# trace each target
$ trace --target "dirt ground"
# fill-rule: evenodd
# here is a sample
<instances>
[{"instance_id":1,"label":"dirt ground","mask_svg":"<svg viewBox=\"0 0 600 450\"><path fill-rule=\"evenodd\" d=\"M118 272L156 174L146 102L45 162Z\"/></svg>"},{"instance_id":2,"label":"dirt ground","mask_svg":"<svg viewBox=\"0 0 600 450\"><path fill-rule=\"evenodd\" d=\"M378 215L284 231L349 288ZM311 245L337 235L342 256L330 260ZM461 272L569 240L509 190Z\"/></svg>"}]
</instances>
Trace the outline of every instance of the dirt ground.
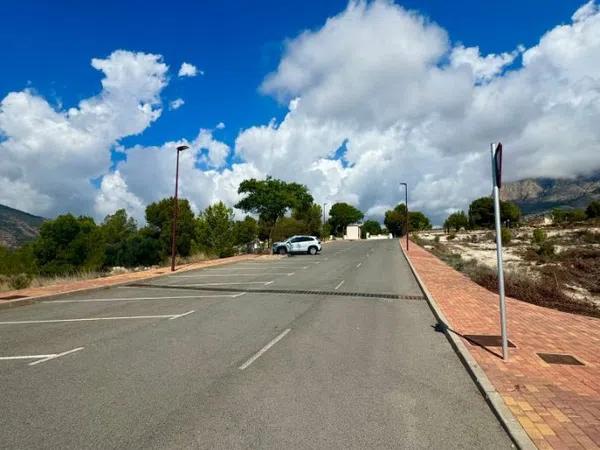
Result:
<instances>
[{"instance_id":1,"label":"dirt ground","mask_svg":"<svg viewBox=\"0 0 600 450\"><path fill-rule=\"evenodd\" d=\"M600 227L574 227L570 228L544 227L545 238L541 241L534 242L534 227L523 227L510 230L511 238L509 243L504 245L503 255L505 271L510 274L516 274L542 282L552 281L569 298L585 303L591 303L600 307ZM418 233L416 240L427 249L437 254L444 253L454 257L460 255L460 260L466 264L482 266L495 271L497 267L495 233L489 230L462 231L448 234L441 230L431 230Z\"/></svg>"}]
</instances>

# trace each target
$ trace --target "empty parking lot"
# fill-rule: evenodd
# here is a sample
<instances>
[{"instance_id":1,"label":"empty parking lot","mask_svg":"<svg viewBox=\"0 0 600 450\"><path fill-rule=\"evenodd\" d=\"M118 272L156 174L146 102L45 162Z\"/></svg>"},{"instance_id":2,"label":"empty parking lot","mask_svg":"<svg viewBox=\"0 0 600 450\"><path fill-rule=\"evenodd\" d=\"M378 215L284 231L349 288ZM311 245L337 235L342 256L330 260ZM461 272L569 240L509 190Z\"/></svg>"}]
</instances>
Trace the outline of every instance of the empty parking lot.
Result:
<instances>
[{"instance_id":1,"label":"empty parking lot","mask_svg":"<svg viewBox=\"0 0 600 450\"><path fill-rule=\"evenodd\" d=\"M395 241L335 242L325 246L321 255L252 260L190 272L177 273L141 283L63 297L54 300L0 312L0 387L3 403L0 419L0 447L27 448L509 448L511 443L443 335L434 330L435 321Z\"/></svg>"}]
</instances>

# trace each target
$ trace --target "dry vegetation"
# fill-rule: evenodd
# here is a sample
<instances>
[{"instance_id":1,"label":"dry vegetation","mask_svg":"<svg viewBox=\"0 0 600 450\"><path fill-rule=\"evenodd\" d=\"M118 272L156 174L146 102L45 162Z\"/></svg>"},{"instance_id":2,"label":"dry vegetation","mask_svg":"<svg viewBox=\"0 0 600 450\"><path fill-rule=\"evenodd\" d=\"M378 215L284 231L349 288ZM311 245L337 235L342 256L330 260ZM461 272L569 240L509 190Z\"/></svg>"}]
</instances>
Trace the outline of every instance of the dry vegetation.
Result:
<instances>
[{"instance_id":1,"label":"dry vegetation","mask_svg":"<svg viewBox=\"0 0 600 450\"><path fill-rule=\"evenodd\" d=\"M538 228L525 227L510 230L507 242L504 247L505 275L505 286L507 295L527 302L564 311L596 317L600 317L600 226L557 228ZM447 234L441 231L420 232L416 238L417 242L456 269L463 272L476 282L492 291L497 292L495 233L491 231L465 231Z\"/></svg>"}]
</instances>

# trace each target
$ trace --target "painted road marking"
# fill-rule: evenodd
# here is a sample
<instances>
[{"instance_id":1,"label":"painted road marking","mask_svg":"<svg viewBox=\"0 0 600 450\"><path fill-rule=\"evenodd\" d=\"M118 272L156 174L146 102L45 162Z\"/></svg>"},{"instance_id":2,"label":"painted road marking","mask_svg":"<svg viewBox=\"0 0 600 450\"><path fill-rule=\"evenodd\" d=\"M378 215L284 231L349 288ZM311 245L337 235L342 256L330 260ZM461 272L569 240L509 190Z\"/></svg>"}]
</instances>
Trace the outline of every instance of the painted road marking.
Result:
<instances>
[{"instance_id":1,"label":"painted road marking","mask_svg":"<svg viewBox=\"0 0 600 450\"><path fill-rule=\"evenodd\" d=\"M345 281L346 280L342 280L335 288L335 290L337 290L342 286Z\"/></svg>"},{"instance_id":2,"label":"painted road marking","mask_svg":"<svg viewBox=\"0 0 600 450\"><path fill-rule=\"evenodd\" d=\"M274 282L274 280L269 281L259 281L237 282L218 282L208 283L192 284L172 285L167 287L173 287L173 288L189 286L191 287L195 286L199 287L204 286L210 286L233 285L240 285L255 284L259 284L268 285Z\"/></svg>"},{"instance_id":3,"label":"painted road marking","mask_svg":"<svg viewBox=\"0 0 600 450\"><path fill-rule=\"evenodd\" d=\"M358 263L356 266L356 268L359 268L360 267L362 263Z\"/></svg>"},{"instance_id":4,"label":"painted road marking","mask_svg":"<svg viewBox=\"0 0 600 450\"><path fill-rule=\"evenodd\" d=\"M195 311L189 311L182 314L156 315L124 316L108 317L77 318L73 319L57 319L39 320L17 321L10 321L0 322L0 325L34 324L51 323L65 323L76 322L95 321L118 320L152 319L175 319L192 313Z\"/></svg>"},{"instance_id":5,"label":"painted road marking","mask_svg":"<svg viewBox=\"0 0 600 450\"><path fill-rule=\"evenodd\" d=\"M267 273L249 273L245 274L243 273L221 274L208 274L188 275L184 275L169 277L172 278L186 278L207 277L227 277L234 276L232 277L241 276L247 276L280 275L285 275L290 276L294 274L293 272L289 272L277 273L265 272Z\"/></svg>"},{"instance_id":6,"label":"painted road marking","mask_svg":"<svg viewBox=\"0 0 600 450\"><path fill-rule=\"evenodd\" d=\"M175 296L149 297L116 298L99 298L76 300L77 299L69 300L52 300L41 302L46 304L57 303L75 303L98 302L111 302L132 301L155 300L185 299L204 298L217 298L221 297L234 298L240 295L238 294L216 294L214 295L197 295Z\"/></svg>"},{"instance_id":7,"label":"painted road marking","mask_svg":"<svg viewBox=\"0 0 600 450\"><path fill-rule=\"evenodd\" d=\"M5 357L0 357L0 361L15 360L22 360L33 359L37 360L28 364L31 366L48 361L52 359L55 359L65 355L79 351L85 348L84 347L80 347L68 351L56 354L32 355L13 356Z\"/></svg>"},{"instance_id":8,"label":"painted road marking","mask_svg":"<svg viewBox=\"0 0 600 450\"><path fill-rule=\"evenodd\" d=\"M239 370L244 370L260 357L263 354L267 351L288 334L292 329L288 328L272 340L254 355L243 364L239 368Z\"/></svg>"},{"instance_id":9,"label":"painted road marking","mask_svg":"<svg viewBox=\"0 0 600 450\"><path fill-rule=\"evenodd\" d=\"M195 312L194 310L189 310L191 311L177 315L174 316L169 318L169 320L173 320L179 318L189 315Z\"/></svg>"}]
</instances>

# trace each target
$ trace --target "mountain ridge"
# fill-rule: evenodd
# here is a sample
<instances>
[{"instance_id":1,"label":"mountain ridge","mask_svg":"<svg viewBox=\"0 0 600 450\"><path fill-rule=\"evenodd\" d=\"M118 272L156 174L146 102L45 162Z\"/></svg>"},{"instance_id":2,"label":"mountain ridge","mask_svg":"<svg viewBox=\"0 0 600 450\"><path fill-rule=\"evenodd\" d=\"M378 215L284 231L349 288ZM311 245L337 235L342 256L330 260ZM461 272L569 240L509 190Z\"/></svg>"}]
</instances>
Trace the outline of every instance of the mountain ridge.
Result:
<instances>
[{"instance_id":1,"label":"mountain ridge","mask_svg":"<svg viewBox=\"0 0 600 450\"><path fill-rule=\"evenodd\" d=\"M39 233L39 228L46 219L42 217L33 215L23 211L0 204L0 245L10 248L15 248L23 245L37 237Z\"/></svg>"}]
</instances>

